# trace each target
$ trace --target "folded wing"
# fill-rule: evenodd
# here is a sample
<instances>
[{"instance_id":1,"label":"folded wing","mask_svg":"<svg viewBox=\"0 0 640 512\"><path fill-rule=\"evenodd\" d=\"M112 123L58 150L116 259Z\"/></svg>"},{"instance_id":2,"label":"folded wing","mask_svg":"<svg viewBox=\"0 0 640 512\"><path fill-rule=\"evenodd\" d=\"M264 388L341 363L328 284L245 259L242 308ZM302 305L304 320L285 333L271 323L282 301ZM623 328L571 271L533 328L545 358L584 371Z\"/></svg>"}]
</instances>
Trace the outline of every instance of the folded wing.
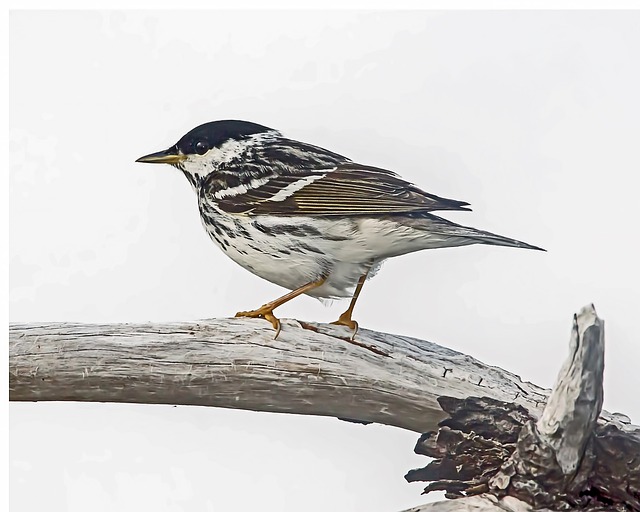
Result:
<instances>
[{"instance_id":1,"label":"folded wing","mask_svg":"<svg viewBox=\"0 0 640 512\"><path fill-rule=\"evenodd\" d=\"M426 212L441 210L469 210L468 203L444 198L428 193L405 181L393 172L378 168L354 164L349 162L330 169L321 169L310 171L298 171L294 174L281 175L270 178L267 182L258 187L236 195L224 197L217 201L218 207L229 213L242 213L252 215L314 215L333 216L384 215L401 213Z\"/></svg>"}]
</instances>

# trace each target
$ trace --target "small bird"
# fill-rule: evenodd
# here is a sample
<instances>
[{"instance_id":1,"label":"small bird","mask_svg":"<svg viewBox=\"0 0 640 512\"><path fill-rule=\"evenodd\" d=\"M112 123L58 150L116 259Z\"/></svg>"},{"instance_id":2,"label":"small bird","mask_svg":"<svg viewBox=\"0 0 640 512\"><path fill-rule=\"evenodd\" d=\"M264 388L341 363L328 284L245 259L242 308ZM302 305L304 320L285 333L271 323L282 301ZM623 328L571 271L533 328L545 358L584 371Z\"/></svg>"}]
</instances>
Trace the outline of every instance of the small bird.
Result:
<instances>
[{"instance_id":1,"label":"small bird","mask_svg":"<svg viewBox=\"0 0 640 512\"><path fill-rule=\"evenodd\" d=\"M137 162L170 164L183 172L197 195L200 215L205 229L214 242L235 262L256 275L292 291L254 310L239 312L235 316L264 318L272 324L278 337L281 326L273 311L279 306L303 293L321 299L351 298L349 308L333 323L349 327L355 336L359 325L352 318L354 307L365 281L376 273L383 261L389 258L425 249L483 244L544 250L524 242L453 223L431 213L440 210L468 210L469 203L440 197L424 191L388 170L356 163L345 157L317 146L284 137L279 131L255 123L236 120L224 120L206 123L194 128L168 149L141 157Z\"/></svg>"}]
</instances>

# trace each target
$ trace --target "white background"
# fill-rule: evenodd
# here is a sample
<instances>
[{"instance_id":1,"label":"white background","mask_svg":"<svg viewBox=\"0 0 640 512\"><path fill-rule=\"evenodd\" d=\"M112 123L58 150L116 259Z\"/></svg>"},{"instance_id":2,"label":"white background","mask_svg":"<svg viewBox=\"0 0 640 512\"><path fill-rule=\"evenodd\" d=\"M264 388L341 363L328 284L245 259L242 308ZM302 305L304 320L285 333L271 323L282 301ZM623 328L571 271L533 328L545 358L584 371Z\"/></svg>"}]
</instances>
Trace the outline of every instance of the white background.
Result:
<instances>
[{"instance_id":1,"label":"white background","mask_svg":"<svg viewBox=\"0 0 640 512\"><path fill-rule=\"evenodd\" d=\"M548 253L479 246L417 253L390 261L364 290L355 313L363 327L419 337L441 343L549 388L567 353L572 313L592 301L607 327L605 407L640 420L637 321L639 306L638 237L640 41L638 12L254 12L79 12L12 12L10 25L10 320L110 322L186 320L225 316L258 306L284 291L234 265L209 240L201 227L194 195L184 177L171 167L134 164L137 157L169 146L192 127L209 120L235 118L261 123L364 163L392 169L430 192L471 202L475 212L445 215L450 219L544 246ZM418 435L387 427L350 425L337 420L188 407L58 403L10 404L10 510L130 511L219 510L398 510L440 497L420 497L421 484L405 484L403 473L428 461L411 453ZM347 304L327 308L305 296L281 308L280 316L322 321L335 320Z\"/></svg>"}]
</instances>

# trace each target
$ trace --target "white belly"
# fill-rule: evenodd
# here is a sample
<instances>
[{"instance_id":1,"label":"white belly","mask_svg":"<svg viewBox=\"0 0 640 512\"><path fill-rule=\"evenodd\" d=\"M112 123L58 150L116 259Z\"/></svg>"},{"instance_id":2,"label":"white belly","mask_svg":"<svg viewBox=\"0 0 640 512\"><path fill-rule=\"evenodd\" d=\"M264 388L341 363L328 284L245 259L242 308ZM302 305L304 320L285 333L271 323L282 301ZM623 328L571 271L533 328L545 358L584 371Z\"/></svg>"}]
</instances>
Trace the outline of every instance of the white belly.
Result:
<instances>
[{"instance_id":1,"label":"white belly","mask_svg":"<svg viewBox=\"0 0 640 512\"><path fill-rule=\"evenodd\" d=\"M350 219L328 221L301 217L255 217L217 214L214 225L203 221L206 230L217 245L234 261L251 272L271 282L292 290L304 285L326 277L326 281L322 286L310 291L309 295L325 298L349 297L359 278L368 271L374 260L374 256L358 232L357 225Z\"/></svg>"},{"instance_id":2,"label":"white belly","mask_svg":"<svg viewBox=\"0 0 640 512\"><path fill-rule=\"evenodd\" d=\"M326 277L324 285L307 292L312 296L323 298L335 298L350 297L359 279L373 268L374 273L384 259L422 249L452 245L449 241L431 236L423 230L397 223L391 218L383 219L354 217L336 218L313 218L298 216L264 216L232 215L208 208L205 214L210 221L203 220L203 225L216 244L234 261L251 272L271 282L292 290Z\"/></svg>"}]
</instances>

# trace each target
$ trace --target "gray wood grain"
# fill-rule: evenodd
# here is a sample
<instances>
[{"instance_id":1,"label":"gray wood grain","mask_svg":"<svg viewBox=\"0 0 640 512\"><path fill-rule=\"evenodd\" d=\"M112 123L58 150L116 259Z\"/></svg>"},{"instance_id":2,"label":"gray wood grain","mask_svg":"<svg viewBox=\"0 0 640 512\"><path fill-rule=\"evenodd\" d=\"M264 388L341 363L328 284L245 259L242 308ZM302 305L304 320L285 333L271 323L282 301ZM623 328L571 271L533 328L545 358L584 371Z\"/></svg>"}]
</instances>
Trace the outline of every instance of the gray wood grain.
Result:
<instances>
[{"instance_id":1,"label":"gray wood grain","mask_svg":"<svg viewBox=\"0 0 640 512\"><path fill-rule=\"evenodd\" d=\"M565 475L573 475L583 456L587 442L592 434L602 409L604 393L603 389L604 367L604 322L597 317L595 309L592 305L583 308L574 318L568 357L560 370L558 377L543 413L536 425L542 441L552 447L555 459Z\"/></svg>"},{"instance_id":2,"label":"gray wood grain","mask_svg":"<svg viewBox=\"0 0 640 512\"><path fill-rule=\"evenodd\" d=\"M264 411L333 416L396 426L418 432L434 429L445 414L436 400L442 395L455 397L484 396L519 403L537 415L541 412L548 392L504 370L487 365L469 356L423 340L363 330L356 337L357 345L348 342L349 332L340 326L305 324L286 319L278 340L265 320L233 318L168 324L74 324L70 323L14 324L10 325L10 401L49 400L179 404L213 406Z\"/></svg>"},{"instance_id":3,"label":"gray wood grain","mask_svg":"<svg viewBox=\"0 0 640 512\"><path fill-rule=\"evenodd\" d=\"M434 458L426 467L410 471L405 478L410 481L429 481L425 491L444 490L447 497L455 498L455 505L436 504L419 508L414 511L529 510L579 510L585 512L617 512L640 511L640 429L622 415L600 414L603 400L604 350L604 322L597 317L594 307L590 304L575 315L568 356L542 414L536 418L527 409L505 401L498 401L485 397L469 397L463 400L442 396L438 401L450 417L441 423L438 431L422 434L415 451Z\"/></svg>"},{"instance_id":4,"label":"gray wood grain","mask_svg":"<svg viewBox=\"0 0 640 512\"><path fill-rule=\"evenodd\" d=\"M156 324L77 324L67 323L15 324L10 325L9 382L11 401L93 401L197 405L328 416L390 425L425 433L415 449L437 459L414 476L426 475L432 489L451 487L447 495L466 493L465 497L418 507L412 511L498 511L527 512L533 507L542 510L597 510L601 499L609 500L611 510L640 510L640 428L629 424L623 415L600 414L603 396L602 390L604 342L603 325L591 305L575 316L569 356L551 394L505 370L485 364L469 356L423 340L363 330L352 344L349 333L343 327L286 320L277 341L269 324L259 319L218 319L195 322ZM460 478L452 479L451 468L461 468ZM452 464L442 465L441 457L447 457ZM469 473L468 468L477 466L478 474Z\"/></svg>"}]
</instances>

